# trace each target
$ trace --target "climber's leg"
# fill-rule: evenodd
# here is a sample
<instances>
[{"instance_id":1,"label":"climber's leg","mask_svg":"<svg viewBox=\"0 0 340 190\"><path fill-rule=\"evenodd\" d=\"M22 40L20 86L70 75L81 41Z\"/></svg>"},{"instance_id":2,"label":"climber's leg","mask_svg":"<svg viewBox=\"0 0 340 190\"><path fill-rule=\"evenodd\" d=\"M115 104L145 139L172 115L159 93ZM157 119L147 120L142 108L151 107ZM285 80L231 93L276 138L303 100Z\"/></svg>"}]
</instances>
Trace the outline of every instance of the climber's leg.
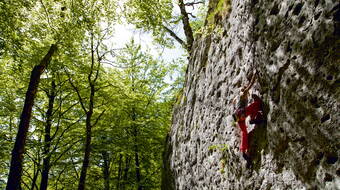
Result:
<instances>
[{"instance_id":1,"label":"climber's leg","mask_svg":"<svg viewBox=\"0 0 340 190\"><path fill-rule=\"evenodd\" d=\"M252 166L251 157L250 159L249 151L248 138L247 127L245 123L245 117L241 117L240 119L239 117L238 126L240 127L241 131L241 139L240 150L244 159L246 160L247 164L246 163L246 168L250 169Z\"/></svg>"},{"instance_id":2,"label":"climber's leg","mask_svg":"<svg viewBox=\"0 0 340 190\"><path fill-rule=\"evenodd\" d=\"M244 120L243 121L239 121L238 124L241 130L241 139L240 150L242 153L246 153L246 152L248 149L248 138L247 127Z\"/></svg>"}]
</instances>

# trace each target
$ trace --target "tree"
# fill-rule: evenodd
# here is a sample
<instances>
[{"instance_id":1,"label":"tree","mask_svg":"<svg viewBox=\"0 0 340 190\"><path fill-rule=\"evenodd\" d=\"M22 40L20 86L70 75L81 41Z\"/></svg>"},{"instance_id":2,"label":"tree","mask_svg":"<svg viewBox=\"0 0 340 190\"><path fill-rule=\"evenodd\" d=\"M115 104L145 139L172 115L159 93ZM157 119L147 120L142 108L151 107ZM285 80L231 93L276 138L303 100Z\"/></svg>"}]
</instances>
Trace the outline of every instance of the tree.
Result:
<instances>
[{"instance_id":1,"label":"tree","mask_svg":"<svg viewBox=\"0 0 340 190\"><path fill-rule=\"evenodd\" d=\"M194 36L193 34L192 27L190 24L189 14L185 8L189 6L194 6L198 4L203 4L205 1L195 1L186 3L182 0L178 0L176 3L180 10L180 15L174 16L174 8L171 0L160 0L140 1L128 0L125 5L125 10L127 17L128 22L132 23L138 28L142 29L146 31L151 31L155 37L157 42L161 44L165 45L169 43L169 38L164 38L164 33L169 35L186 49L189 54L191 54L191 51L194 40ZM180 20L182 23L182 28L184 32L185 36L185 40L182 39L180 34L173 30L178 26Z\"/></svg>"},{"instance_id":2,"label":"tree","mask_svg":"<svg viewBox=\"0 0 340 190\"><path fill-rule=\"evenodd\" d=\"M3 60L4 61L0 61L0 97L1 101L0 102L0 143L1 147L0 152L0 189L5 189L6 185L6 180L2 180L7 178L7 171L10 166L9 163L11 152L16 130L16 123L18 123L18 117L19 111L22 107L20 106L23 101L24 96L24 92L21 90L23 86L18 77L17 73L7 61Z\"/></svg>"},{"instance_id":3,"label":"tree","mask_svg":"<svg viewBox=\"0 0 340 190\"><path fill-rule=\"evenodd\" d=\"M20 30L14 30L10 28L6 28L3 34L5 41L12 42L10 46L6 46L11 48L9 56L12 56L15 61L18 57L20 62L24 59L31 61L30 65L35 62L34 58L40 57L37 55L27 59L24 55L33 53L27 51L28 48L45 49L44 46L48 46L49 48L48 52L42 58L37 65L33 66L31 73L30 81L27 89L24 106L20 118L18 133L17 133L14 147L12 153L11 164L7 182L7 189L19 189L21 180L23 163L22 164L27 135L32 114L32 107L33 107L40 80L40 77L43 72L48 66L57 48L56 42L59 43L64 40L64 36L60 35L66 31L69 35L69 27L74 28L69 22L62 21L59 16L60 11L49 11L55 14L52 20L51 17L42 0L41 2L42 8L37 8L37 2L29 3L26 4L15 1L11 2L14 3L8 5L1 3L1 7L5 7L9 8L5 16L10 15L14 17L4 18L5 25L14 26ZM36 18L40 17L47 18L38 23L34 23L24 18L26 17ZM13 12L19 10L23 11L17 16ZM41 43L37 43L35 39L39 39ZM15 11L13 5L18 5ZM63 27L68 26L68 27L60 29L61 25ZM32 34L36 36L32 39ZM10 22L16 23L14 24L8 22ZM5 27L2 24L1 27Z\"/></svg>"},{"instance_id":4,"label":"tree","mask_svg":"<svg viewBox=\"0 0 340 190\"><path fill-rule=\"evenodd\" d=\"M25 144L30 121L32 112L32 109L38 86L40 81L40 77L43 72L49 64L51 59L57 48L55 44L52 44L49 50L45 56L38 65L34 67L31 73L30 82L26 94L24 106L23 110L20 117L19 127L18 132L16 138L14 147L12 151L11 165L6 188L7 190L20 189L20 184L22 172L22 164Z\"/></svg>"},{"instance_id":5,"label":"tree","mask_svg":"<svg viewBox=\"0 0 340 190\"><path fill-rule=\"evenodd\" d=\"M120 54L117 58L117 62L124 68L116 78L121 81L125 91L121 96L120 100L125 102L123 109L126 115L124 125L126 134L127 146L123 149L129 150L126 154L127 158L134 159L134 173L135 178L134 182L137 189L148 189L155 185L159 186L159 180L151 177L149 173L159 172L160 166L160 162L156 161L161 155L153 151L160 148L163 143L162 139L168 126L170 105L162 94L168 85L164 79L170 69L158 60L154 60L150 55L142 51L140 46L135 44L132 40Z\"/></svg>"}]
</instances>

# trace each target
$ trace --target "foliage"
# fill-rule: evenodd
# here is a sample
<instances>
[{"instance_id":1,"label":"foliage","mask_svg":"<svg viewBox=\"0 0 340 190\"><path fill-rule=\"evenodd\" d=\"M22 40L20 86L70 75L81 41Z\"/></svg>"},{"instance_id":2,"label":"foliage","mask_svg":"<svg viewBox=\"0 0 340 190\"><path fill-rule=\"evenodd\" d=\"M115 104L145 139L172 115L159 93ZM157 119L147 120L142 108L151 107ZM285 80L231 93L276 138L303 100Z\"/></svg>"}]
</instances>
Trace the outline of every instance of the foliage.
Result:
<instances>
[{"instance_id":1,"label":"foliage","mask_svg":"<svg viewBox=\"0 0 340 190\"><path fill-rule=\"evenodd\" d=\"M224 144L219 144L217 145L212 145L208 147L209 151L213 151L217 150L223 152L227 150L228 150L228 145Z\"/></svg>"},{"instance_id":2,"label":"foliage","mask_svg":"<svg viewBox=\"0 0 340 190\"><path fill-rule=\"evenodd\" d=\"M84 156L86 114L82 108L81 99L85 105L90 105L90 85L94 78L99 79L94 82L95 92L93 107L91 155L86 181L87 189L105 189L109 183L109 189L135 189L139 185L145 189L160 189L160 172L162 165L161 154L171 122L172 109L177 95L183 87L185 66L185 57L169 63L150 54L132 40L123 48L119 50L108 47L107 42L114 33L113 28L119 21L122 14L138 28L152 32L157 42L164 45L173 46L170 37L164 37L165 31L163 25L174 27L179 23L181 17L173 15L173 5L170 0L152 1L130 1L126 14L117 12L119 1L103 0L74 1L70 0L35 0L31 1L13 0L0 1L0 64L0 147L0 190L5 188L17 127L25 98L25 93L29 83L31 70L44 56L50 44L57 44L58 50L50 64L41 77L33 109L23 162L23 175L21 185L23 189L39 189L42 178L43 163L47 156L50 160L48 180L48 189L76 189ZM47 112L50 107L51 93L55 87L55 94L52 113L49 117ZM50 142L45 142L48 119L51 123ZM199 27L203 22L196 20L195 26ZM139 169L141 179L135 179ZM138 154L139 166L135 163ZM47 144L51 148L46 152ZM90 72L95 73L89 77Z\"/></svg>"},{"instance_id":3,"label":"foliage","mask_svg":"<svg viewBox=\"0 0 340 190\"><path fill-rule=\"evenodd\" d=\"M172 17L173 8L174 8L171 0L157 0L141 1L129 0L123 5L125 6L124 11L128 22L134 24L136 28L141 29L144 31L151 31L157 43L170 47L173 45L170 37L166 35L166 31L164 26L174 25L178 24L180 20L180 16Z\"/></svg>"},{"instance_id":4,"label":"foliage","mask_svg":"<svg viewBox=\"0 0 340 190\"><path fill-rule=\"evenodd\" d=\"M215 144L217 145L212 145L208 147L208 150L211 151L218 151L221 156L220 162L219 164L221 165L220 169L220 173L223 174L225 173L225 167L227 160L228 162L229 151L228 153L229 148L228 150L228 145L226 144Z\"/></svg>"},{"instance_id":5,"label":"foliage","mask_svg":"<svg viewBox=\"0 0 340 190\"><path fill-rule=\"evenodd\" d=\"M167 0L157 0L143 1L127 0L124 4L124 12L126 16L127 21L135 25L139 29L141 29L146 32L150 32L154 35L155 42L163 46L170 47L174 47L173 41L175 40L182 45L183 48L190 52L187 48L193 44L189 44L190 40L194 37L187 34L187 30L194 31L194 32L200 29L204 24L204 20L206 9L205 0L201 1L187 1L183 3L184 9L184 13L178 10L181 5L179 1ZM183 18L187 18L191 20L187 25L183 24ZM197 16L189 11L198 12ZM200 11L194 11L198 7ZM185 35L186 40L182 39L184 38L183 32Z\"/></svg>"},{"instance_id":6,"label":"foliage","mask_svg":"<svg viewBox=\"0 0 340 190\"><path fill-rule=\"evenodd\" d=\"M217 24L217 18L221 18L222 16L227 15L230 13L231 9L231 0L218 0L216 6L212 6L215 7L209 14L208 12L207 19L207 25L213 24Z\"/></svg>"},{"instance_id":7,"label":"foliage","mask_svg":"<svg viewBox=\"0 0 340 190\"><path fill-rule=\"evenodd\" d=\"M202 6L198 7L198 12L196 16L196 18L195 18L191 21L191 25L194 32L195 37L198 34L202 33L203 28L205 28L205 20L207 16L206 17L207 11L207 9L208 7L204 5L205 6Z\"/></svg>"}]
</instances>

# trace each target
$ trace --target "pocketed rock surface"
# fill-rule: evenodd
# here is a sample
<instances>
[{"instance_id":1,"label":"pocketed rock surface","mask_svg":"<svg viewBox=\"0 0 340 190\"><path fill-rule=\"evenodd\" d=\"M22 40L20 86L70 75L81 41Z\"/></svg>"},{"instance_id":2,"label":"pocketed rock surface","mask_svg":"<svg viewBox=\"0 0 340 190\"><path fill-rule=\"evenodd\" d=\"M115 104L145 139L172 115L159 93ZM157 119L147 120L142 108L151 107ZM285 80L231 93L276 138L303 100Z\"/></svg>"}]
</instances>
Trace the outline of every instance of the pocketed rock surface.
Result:
<instances>
[{"instance_id":1,"label":"pocketed rock surface","mask_svg":"<svg viewBox=\"0 0 340 190\"><path fill-rule=\"evenodd\" d=\"M186 81L182 96L174 110L173 123L167 142L164 158L163 189L194 190L301 189L340 189L340 166L339 162L340 146L340 8L338 0L232 0L230 13L218 20L214 32L208 35L203 35L195 41L186 76ZM256 69L258 77L250 92L258 95L262 98L267 122L257 126L249 125L250 139L250 148L253 165L250 169L246 169L246 162L239 151L240 137L240 130L233 121L232 114L236 108L231 102L240 92L241 88L249 83L252 74Z\"/></svg>"}]
</instances>

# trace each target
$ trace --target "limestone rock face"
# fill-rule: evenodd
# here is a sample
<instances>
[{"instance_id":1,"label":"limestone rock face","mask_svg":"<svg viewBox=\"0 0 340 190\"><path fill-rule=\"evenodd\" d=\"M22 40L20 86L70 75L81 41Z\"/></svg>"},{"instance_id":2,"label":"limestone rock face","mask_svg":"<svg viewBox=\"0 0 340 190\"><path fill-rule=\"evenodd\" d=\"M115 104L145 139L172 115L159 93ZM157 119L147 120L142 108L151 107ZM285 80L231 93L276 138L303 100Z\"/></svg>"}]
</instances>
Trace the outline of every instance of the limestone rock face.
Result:
<instances>
[{"instance_id":1,"label":"limestone rock face","mask_svg":"<svg viewBox=\"0 0 340 190\"><path fill-rule=\"evenodd\" d=\"M174 110L173 124L168 139L165 167L170 177L163 176L163 180L170 184L162 187L165 189L189 190L286 189L340 189L340 102L340 6L337 0L233 0L226 16L216 18L216 30L208 35L204 35L195 41L187 72L185 86L181 100ZM250 135L250 149L253 165L250 169L246 169L246 162L239 151L240 137L240 130L231 117L236 108L231 102L240 92L241 88L249 83L251 75L256 69L258 77L250 92L259 95L263 100L267 122L254 127L248 123ZM209 0L217 5L217 0Z\"/></svg>"}]
</instances>

